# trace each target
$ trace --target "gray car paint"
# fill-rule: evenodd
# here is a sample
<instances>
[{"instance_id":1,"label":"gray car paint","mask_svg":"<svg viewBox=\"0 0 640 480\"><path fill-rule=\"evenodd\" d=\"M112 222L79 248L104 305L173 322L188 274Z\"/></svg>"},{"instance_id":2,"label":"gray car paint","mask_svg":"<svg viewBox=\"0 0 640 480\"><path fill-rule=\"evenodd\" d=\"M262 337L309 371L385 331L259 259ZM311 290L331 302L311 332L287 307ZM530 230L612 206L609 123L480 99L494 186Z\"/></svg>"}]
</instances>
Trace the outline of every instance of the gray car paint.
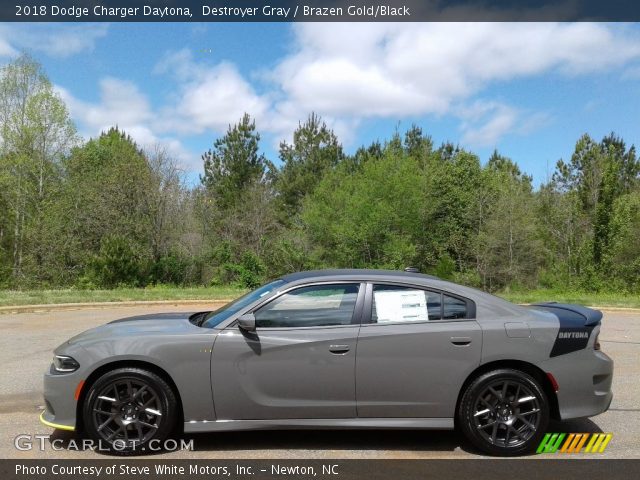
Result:
<instances>
[{"instance_id":1,"label":"gray car paint","mask_svg":"<svg viewBox=\"0 0 640 480\"><path fill-rule=\"evenodd\" d=\"M517 360L529 363L555 376L561 388L557 394L561 418L571 418L596 415L607 409L611 400L612 360L603 353L592 349L599 327L595 329L586 349L553 358L548 357L559 330L559 320L551 313L523 308L483 292L424 275L404 272L361 270L338 270L299 273L283 277L287 284L238 312L215 328L202 328L191 325L186 315L154 319L128 319L89 330L57 348L54 353L73 356L82 366L73 374L45 374L45 398L55 412L45 411L45 420L72 427L76 425L76 402L72 399L76 386L93 372L116 361L143 361L163 369L175 383L182 401L186 431L206 431L257 428L315 428L319 426L353 428L405 428L410 424L418 428L452 428L456 399L465 380L477 366L500 360ZM236 321L239 316L252 311L289 289L314 283L350 282L403 284L442 290L475 301L476 315L471 319L390 325L359 325L327 328L259 329L252 339L238 329ZM351 346L346 354L338 356L328 350L336 341ZM466 346L453 345L450 337L463 337L471 340Z\"/></svg>"},{"instance_id":2,"label":"gray car paint","mask_svg":"<svg viewBox=\"0 0 640 480\"><path fill-rule=\"evenodd\" d=\"M58 424L73 426L76 422L76 404L72 396L79 382L88 378L91 373L108 364L121 361L136 361L150 363L164 370L175 383L181 397L185 417L201 420L215 418L209 379L211 349L219 330L198 328L190 323L186 313L170 319L154 320L139 320L134 319L108 324L86 331L57 348L54 354L73 356L81 366L74 373L61 375L47 372L44 379L45 398L54 407L55 417L45 413L45 419Z\"/></svg>"}]
</instances>

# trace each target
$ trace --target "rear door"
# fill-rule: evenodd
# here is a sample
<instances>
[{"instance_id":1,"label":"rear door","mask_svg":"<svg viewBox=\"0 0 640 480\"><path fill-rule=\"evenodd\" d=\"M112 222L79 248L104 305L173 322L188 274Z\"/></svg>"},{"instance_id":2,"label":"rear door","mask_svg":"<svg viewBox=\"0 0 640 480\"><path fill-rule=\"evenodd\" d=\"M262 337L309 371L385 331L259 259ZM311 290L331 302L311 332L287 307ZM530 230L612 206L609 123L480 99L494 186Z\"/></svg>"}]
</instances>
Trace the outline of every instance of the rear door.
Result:
<instances>
[{"instance_id":1,"label":"rear door","mask_svg":"<svg viewBox=\"0 0 640 480\"><path fill-rule=\"evenodd\" d=\"M217 338L212 353L212 380L214 401L217 419L234 419L352 418L356 416L355 391L355 349L364 299L364 284L350 282L346 283L326 283L296 287L285 292L254 311L257 327L255 332L244 332L235 325L228 326Z\"/></svg>"},{"instance_id":2,"label":"rear door","mask_svg":"<svg viewBox=\"0 0 640 480\"><path fill-rule=\"evenodd\" d=\"M480 327L473 317L475 308L468 300L448 293L404 285L379 283L367 285L363 322L358 338L356 368L356 393L358 417L394 418L398 417L453 418L458 394L465 379L480 363L482 337Z\"/></svg>"}]
</instances>

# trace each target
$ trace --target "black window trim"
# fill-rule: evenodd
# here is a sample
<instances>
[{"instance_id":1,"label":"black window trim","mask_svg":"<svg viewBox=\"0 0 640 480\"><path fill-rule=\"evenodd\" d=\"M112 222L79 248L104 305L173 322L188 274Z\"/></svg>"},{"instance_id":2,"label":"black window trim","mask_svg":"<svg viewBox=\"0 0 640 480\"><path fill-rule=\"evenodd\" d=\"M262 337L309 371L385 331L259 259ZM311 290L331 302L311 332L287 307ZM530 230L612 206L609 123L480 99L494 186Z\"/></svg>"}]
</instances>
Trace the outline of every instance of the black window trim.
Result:
<instances>
[{"instance_id":1,"label":"black window trim","mask_svg":"<svg viewBox=\"0 0 640 480\"><path fill-rule=\"evenodd\" d=\"M267 299L266 301L255 306L245 313L255 313L256 311L282 296L294 290L315 286L330 285L358 285L358 292L356 302L350 323L342 325L315 326L293 327L262 327L256 326L256 331L294 330L317 329L343 328L348 327L359 326L363 317L363 313L365 300L365 294L366 282L355 280L337 280L335 281L325 281L296 284L289 287L279 292L275 295ZM238 324L236 319L230 326L234 327Z\"/></svg>"},{"instance_id":2,"label":"black window trim","mask_svg":"<svg viewBox=\"0 0 640 480\"><path fill-rule=\"evenodd\" d=\"M368 281L366 288L365 305L363 313L362 325L390 325L409 324L432 323L457 322L464 321L475 320L476 316L476 306L474 301L460 295L448 291L433 287L395 281ZM394 321L396 322L387 322L380 324L372 321L373 291L374 285L383 285L413 288L440 294L440 318L436 320L428 320L412 322ZM466 314L464 318L447 319L443 318L444 314L444 294L451 297L464 301L466 306Z\"/></svg>"}]
</instances>

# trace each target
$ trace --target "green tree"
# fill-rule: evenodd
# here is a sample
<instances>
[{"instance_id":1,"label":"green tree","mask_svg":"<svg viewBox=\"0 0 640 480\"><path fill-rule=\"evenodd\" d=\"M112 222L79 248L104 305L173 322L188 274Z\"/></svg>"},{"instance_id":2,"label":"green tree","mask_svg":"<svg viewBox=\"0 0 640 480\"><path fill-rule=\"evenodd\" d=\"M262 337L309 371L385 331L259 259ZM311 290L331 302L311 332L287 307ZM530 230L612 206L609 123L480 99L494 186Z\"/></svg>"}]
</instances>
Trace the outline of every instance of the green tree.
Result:
<instances>
[{"instance_id":1,"label":"green tree","mask_svg":"<svg viewBox=\"0 0 640 480\"><path fill-rule=\"evenodd\" d=\"M379 160L383 155L383 147L379 141L373 141L368 147L362 146L358 148L354 154L345 156L341 163L346 172L352 173L358 170L366 163L370 160Z\"/></svg>"},{"instance_id":2,"label":"green tree","mask_svg":"<svg viewBox=\"0 0 640 480\"><path fill-rule=\"evenodd\" d=\"M483 214L478 220L478 234L476 239L477 265L483 288L491 290L517 285L536 286L537 276L541 255L541 243L539 238L534 206L536 201L531 182L531 177L522 174L518 166L510 159L495 152L482 170L480 191L486 193Z\"/></svg>"},{"instance_id":3,"label":"green tree","mask_svg":"<svg viewBox=\"0 0 640 480\"><path fill-rule=\"evenodd\" d=\"M414 125L405 133L404 146L407 154L417 160L422 167L424 167L429 157L432 153L433 147L433 143L430 137L424 135L422 130L418 125Z\"/></svg>"},{"instance_id":4,"label":"green tree","mask_svg":"<svg viewBox=\"0 0 640 480\"><path fill-rule=\"evenodd\" d=\"M144 153L128 135L115 127L75 149L66 163L66 179L60 207L64 214L65 238L62 246L65 250L66 267L71 271L82 271L104 246L103 237L118 237L118 245L124 242L135 252L140 262L145 263L152 259L154 246L154 215L153 204L149 199L157 186L153 171Z\"/></svg>"},{"instance_id":5,"label":"green tree","mask_svg":"<svg viewBox=\"0 0 640 480\"><path fill-rule=\"evenodd\" d=\"M640 244L638 240L640 236L640 189L619 197L614 204L612 223L611 247L606 254L612 277L616 280L616 286L623 290L639 292L640 288Z\"/></svg>"},{"instance_id":6,"label":"green tree","mask_svg":"<svg viewBox=\"0 0 640 480\"><path fill-rule=\"evenodd\" d=\"M588 233L588 219L584 214L576 192L560 192L553 183L542 185L537 193L536 215L542 247L542 256L541 267L545 269L544 286L549 287L576 284L576 280L587 263L591 262L591 254L583 255Z\"/></svg>"},{"instance_id":7,"label":"green tree","mask_svg":"<svg viewBox=\"0 0 640 480\"><path fill-rule=\"evenodd\" d=\"M187 231L188 215L186 215L190 207L188 200L187 190L184 184L183 173L175 160L162 145L157 144L149 151L143 153L149 165L150 173L150 180L149 191L146 199L152 219L151 227L152 231L151 245L153 258L156 262L165 255L171 254L172 259L178 254L175 248L181 249L181 238Z\"/></svg>"},{"instance_id":8,"label":"green tree","mask_svg":"<svg viewBox=\"0 0 640 480\"><path fill-rule=\"evenodd\" d=\"M420 208L422 197L420 182L416 180L421 174L418 162L395 148L386 148L382 158L364 163L358 171L350 175L344 173L345 166L341 166L324 177L314 192L305 200L301 216L304 226L315 249L314 254L319 264L337 267L363 267L400 268L416 262L415 238L420 229Z\"/></svg>"},{"instance_id":9,"label":"green tree","mask_svg":"<svg viewBox=\"0 0 640 480\"><path fill-rule=\"evenodd\" d=\"M205 174L201 179L204 189L197 193L197 217L201 223L202 240L203 276L206 282L221 283L233 282L252 287L264 278L265 270L262 259L270 238L274 236L279 226L277 222L273 190L271 185L275 167L259 151L260 136L255 130L255 123L246 113L240 123L228 129L227 135L215 141L214 149L203 155Z\"/></svg>"},{"instance_id":10,"label":"green tree","mask_svg":"<svg viewBox=\"0 0 640 480\"><path fill-rule=\"evenodd\" d=\"M448 256L454 259L458 272L473 267L475 257L474 252L474 237L477 230L477 194L481 185L481 170L479 158L473 154L448 144L429 155L423 177L425 196L421 211L422 227L420 238L420 250L421 266L426 269L435 266L441 257Z\"/></svg>"},{"instance_id":11,"label":"green tree","mask_svg":"<svg viewBox=\"0 0 640 480\"><path fill-rule=\"evenodd\" d=\"M13 282L20 282L25 264L30 266L30 270L24 277L39 278L47 271L45 263L52 246L46 234L42 234L51 204L62 177L61 161L77 140L74 126L69 117L66 107L55 91L39 63L27 55L22 55L0 69L0 193L1 201L6 207L0 214L0 248L5 252L0 258L10 259Z\"/></svg>"},{"instance_id":12,"label":"green tree","mask_svg":"<svg viewBox=\"0 0 640 480\"><path fill-rule=\"evenodd\" d=\"M553 179L558 188L565 193L575 192L582 205L582 210L589 220L591 231L591 252L593 264L596 269L601 269L604 255L611 242L611 222L614 204L617 198L631 190L639 182L640 165L635 152L635 147L627 148L623 140L612 133L598 143L585 134L578 142L569 163L559 160Z\"/></svg>"},{"instance_id":13,"label":"green tree","mask_svg":"<svg viewBox=\"0 0 640 480\"><path fill-rule=\"evenodd\" d=\"M261 181L273 167L259 151L260 134L256 130L255 122L247 113L238 124L229 127L226 134L214 142L214 147L202 156L204 164L204 174L201 178L202 184L213 194L218 205L224 208L230 207L242 199L242 195L247 188L254 183Z\"/></svg>"},{"instance_id":14,"label":"green tree","mask_svg":"<svg viewBox=\"0 0 640 480\"><path fill-rule=\"evenodd\" d=\"M281 142L279 155L282 162L282 167L277 176L276 189L281 199L286 217L298 212L302 202L307 195L311 194L326 172L335 167L344 157L341 146L335 134L317 115L312 113L304 124L299 124L293 135L293 143L289 144L285 142Z\"/></svg>"},{"instance_id":15,"label":"green tree","mask_svg":"<svg viewBox=\"0 0 640 480\"><path fill-rule=\"evenodd\" d=\"M114 288L120 286L138 286L143 275L141 272L142 267L142 263L138 252L130 239L119 235L109 235L101 239L101 246L99 252L89 261L89 279L101 287L108 288Z\"/></svg>"}]
</instances>

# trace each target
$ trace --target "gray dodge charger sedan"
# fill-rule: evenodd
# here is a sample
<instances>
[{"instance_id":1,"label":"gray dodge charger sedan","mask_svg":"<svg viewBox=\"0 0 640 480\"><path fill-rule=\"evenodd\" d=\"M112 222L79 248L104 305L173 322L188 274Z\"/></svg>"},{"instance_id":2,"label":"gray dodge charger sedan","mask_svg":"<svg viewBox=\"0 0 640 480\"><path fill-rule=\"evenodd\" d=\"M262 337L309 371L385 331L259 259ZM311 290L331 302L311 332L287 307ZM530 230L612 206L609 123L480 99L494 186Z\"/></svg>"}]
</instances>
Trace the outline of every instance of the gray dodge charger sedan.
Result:
<instances>
[{"instance_id":1,"label":"gray dodge charger sedan","mask_svg":"<svg viewBox=\"0 0 640 480\"><path fill-rule=\"evenodd\" d=\"M497 455L520 455L536 449L550 420L594 416L607 410L612 399L613 361L601 351L598 339L602 313L585 307L552 303L520 307L484 292L413 272L369 270L327 270L295 273L269 283L215 311L191 314L173 313L126 318L83 332L55 349L53 363L44 378L45 409L40 420L54 428L80 431L115 453L136 453L176 432L212 432L254 429L459 429L480 451Z\"/></svg>"}]
</instances>

